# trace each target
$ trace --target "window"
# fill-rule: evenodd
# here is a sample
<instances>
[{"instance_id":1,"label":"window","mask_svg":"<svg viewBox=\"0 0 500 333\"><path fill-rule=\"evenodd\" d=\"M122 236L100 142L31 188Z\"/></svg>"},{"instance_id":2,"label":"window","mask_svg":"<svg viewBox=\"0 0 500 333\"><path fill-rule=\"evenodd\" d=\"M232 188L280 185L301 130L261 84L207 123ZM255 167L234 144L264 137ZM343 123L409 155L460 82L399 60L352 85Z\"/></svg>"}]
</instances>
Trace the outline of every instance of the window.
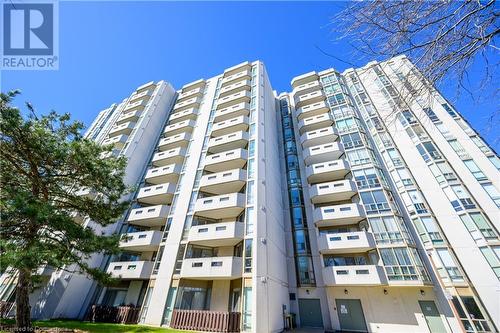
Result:
<instances>
[{"instance_id":1,"label":"window","mask_svg":"<svg viewBox=\"0 0 500 333\"><path fill-rule=\"evenodd\" d=\"M498 278L500 279L500 246L495 246L491 247L481 247L480 249L485 258L495 273Z\"/></svg>"},{"instance_id":2,"label":"window","mask_svg":"<svg viewBox=\"0 0 500 333\"><path fill-rule=\"evenodd\" d=\"M243 290L243 308L242 312L243 329L246 331L250 331L252 328L252 298L253 300L252 293L252 287L244 287Z\"/></svg>"},{"instance_id":3,"label":"window","mask_svg":"<svg viewBox=\"0 0 500 333\"><path fill-rule=\"evenodd\" d=\"M390 207L383 190L375 190L377 191L361 192L360 195L367 214L375 214L390 211Z\"/></svg>"},{"instance_id":4,"label":"window","mask_svg":"<svg viewBox=\"0 0 500 333\"><path fill-rule=\"evenodd\" d=\"M311 257L307 256L297 256L296 261L298 277L300 285L308 285L315 284L315 277Z\"/></svg>"},{"instance_id":5,"label":"window","mask_svg":"<svg viewBox=\"0 0 500 333\"><path fill-rule=\"evenodd\" d=\"M496 188L494 187L492 183L484 183L486 184L482 184L483 189L485 190L496 205L496 206L500 208L500 194Z\"/></svg>"},{"instance_id":6,"label":"window","mask_svg":"<svg viewBox=\"0 0 500 333\"><path fill-rule=\"evenodd\" d=\"M488 158L495 167L499 170L500 170L500 159L496 156L492 156L488 157Z\"/></svg>"},{"instance_id":7,"label":"window","mask_svg":"<svg viewBox=\"0 0 500 333\"><path fill-rule=\"evenodd\" d=\"M476 208L476 207L469 194L465 188L461 185L453 185L455 186L451 186L451 187L453 191L456 195L465 209L471 209Z\"/></svg>"},{"instance_id":8,"label":"window","mask_svg":"<svg viewBox=\"0 0 500 333\"><path fill-rule=\"evenodd\" d=\"M432 217L421 217L413 220L415 226L420 236L424 243L431 242L435 245L440 245L444 242L441 234L436 223Z\"/></svg>"},{"instance_id":9,"label":"window","mask_svg":"<svg viewBox=\"0 0 500 333\"><path fill-rule=\"evenodd\" d=\"M475 206L470 198L468 194L465 190L460 184L455 186L449 187L443 189L450 202L456 211L460 211L464 209L475 208Z\"/></svg>"},{"instance_id":10,"label":"window","mask_svg":"<svg viewBox=\"0 0 500 333\"><path fill-rule=\"evenodd\" d=\"M477 136L472 136L471 139L478 148L484 153L488 153L490 150L482 140Z\"/></svg>"},{"instance_id":11,"label":"window","mask_svg":"<svg viewBox=\"0 0 500 333\"><path fill-rule=\"evenodd\" d=\"M378 179L376 170L373 168L369 168L367 169L357 170L353 171L353 175L355 180L358 187L358 189L377 188L381 186L380 183L379 179Z\"/></svg>"},{"instance_id":12,"label":"window","mask_svg":"<svg viewBox=\"0 0 500 333\"><path fill-rule=\"evenodd\" d=\"M455 282L463 282L463 277L455 262L452 257L448 249L441 248L436 250L440 261L437 266L438 270L440 269L444 269L451 280Z\"/></svg>"},{"instance_id":13,"label":"window","mask_svg":"<svg viewBox=\"0 0 500 333\"><path fill-rule=\"evenodd\" d=\"M457 116L456 114L447 103L443 103L445 104L442 104L442 106L449 115L453 117Z\"/></svg>"},{"instance_id":14,"label":"window","mask_svg":"<svg viewBox=\"0 0 500 333\"><path fill-rule=\"evenodd\" d=\"M250 235L253 234L254 226L254 219L255 221L254 213L254 209L253 207L249 207L247 208L246 217L246 235Z\"/></svg>"},{"instance_id":15,"label":"window","mask_svg":"<svg viewBox=\"0 0 500 333\"><path fill-rule=\"evenodd\" d=\"M448 142L451 146L452 148L457 154L461 158L465 158L469 157L466 151L463 147L456 139L451 139L453 140L448 140Z\"/></svg>"},{"instance_id":16,"label":"window","mask_svg":"<svg viewBox=\"0 0 500 333\"><path fill-rule=\"evenodd\" d=\"M436 114L434 112L431 108L424 108L424 111L433 123L438 122L440 121Z\"/></svg>"},{"instance_id":17,"label":"window","mask_svg":"<svg viewBox=\"0 0 500 333\"><path fill-rule=\"evenodd\" d=\"M370 161L370 156L366 149L357 149L359 150L355 150L346 152L347 157L351 165L356 166L354 165L359 165L369 163Z\"/></svg>"},{"instance_id":18,"label":"window","mask_svg":"<svg viewBox=\"0 0 500 333\"><path fill-rule=\"evenodd\" d=\"M369 221L372 231L378 244L385 244L402 243L405 239L409 239L407 233L401 220L398 217L397 219L393 216L382 217L370 218Z\"/></svg>"},{"instance_id":19,"label":"window","mask_svg":"<svg viewBox=\"0 0 500 333\"><path fill-rule=\"evenodd\" d=\"M412 190L407 192L407 194L402 196L407 206L412 205L417 214L423 214L428 212L426 205L419 191L415 190ZM409 199L409 203L408 200L404 198L407 196Z\"/></svg>"},{"instance_id":20,"label":"window","mask_svg":"<svg viewBox=\"0 0 500 333\"><path fill-rule=\"evenodd\" d=\"M481 235L486 238L497 238L496 234L490 225L490 224L482 214L478 212L468 214L462 215L461 214L460 218L466 227L473 237L475 239L480 239L480 235L476 235L479 231Z\"/></svg>"},{"instance_id":21,"label":"window","mask_svg":"<svg viewBox=\"0 0 500 333\"><path fill-rule=\"evenodd\" d=\"M407 169L405 168L401 168L391 171L391 173L392 177L395 182L397 187L408 186L409 186L413 185L413 181Z\"/></svg>"},{"instance_id":22,"label":"window","mask_svg":"<svg viewBox=\"0 0 500 333\"><path fill-rule=\"evenodd\" d=\"M251 273L252 271L252 259L253 255L252 248L253 250L252 243L252 239L245 239L245 252L244 250L245 260L244 265L245 265L244 269L245 273Z\"/></svg>"},{"instance_id":23,"label":"window","mask_svg":"<svg viewBox=\"0 0 500 333\"><path fill-rule=\"evenodd\" d=\"M476 163L472 160L464 160L463 162L475 178L479 181L485 180L487 179L483 172L480 170Z\"/></svg>"},{"instance_id":24,"label":"window","mask_svg":"<svg viewBox=\"0 0 500 333\"><path fill-rule=\"evenodd\" d=\"M408 252L408 248L402 247L404 248L390 248L380 249L381 257L384 264L387 275L389 280L417 280L418 278L417 272L415 267L412 263L410 256Z\"/></svg>"},{"instance_id":25,"label":"window","mask_svg":"<svg viewBox=\"0 0 500 333\"><path fill-rule=\"evenodd\" d=\"M343 135L341 136L341 140L343 144L345 149L361 147L363 146L363 142L361 138L361 136L359 132L355 132L349 134Z\"/></svg>"}]
</instances>

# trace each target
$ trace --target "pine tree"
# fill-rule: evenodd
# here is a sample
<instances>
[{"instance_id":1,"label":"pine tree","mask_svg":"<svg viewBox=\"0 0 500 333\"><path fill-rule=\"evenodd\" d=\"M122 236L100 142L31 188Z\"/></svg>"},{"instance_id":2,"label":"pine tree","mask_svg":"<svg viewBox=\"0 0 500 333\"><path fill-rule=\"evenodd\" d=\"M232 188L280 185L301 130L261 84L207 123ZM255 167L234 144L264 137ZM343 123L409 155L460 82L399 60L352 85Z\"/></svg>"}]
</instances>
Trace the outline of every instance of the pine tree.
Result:
<instances>
[{"instance_id":1,"label":"pine tree","mask_svg":"<svg viewBox=\"0 0 500 333\"><path fill-rule=\"evenodd\" d=\"M0 238L0 271L8 269L17 275L16 297L16 327L31 329L31 319L29 297L32 286L37 280L36 270L46 265L55 269L75 269L102 283L112 282L111 276L97 268L90 267L88 260L92 254L114 254L118 252L119 235L107 236L96 230L114 223L124 212L129 203L123 199L128 190L123 181L126 162L124 157L102 158L102 154L110 151L112 147L103 147L81 135L82 123L70 120L70 114L59 114L53 111L46 115L38 116L31 105L27 104L28 116L10 104L18 91L0 95L0 207L1 211ZM93 222L86 225L78 222L77 216L86 216ZM91 195L82 195L82 190Z\"/></svg>"}]
</instances>

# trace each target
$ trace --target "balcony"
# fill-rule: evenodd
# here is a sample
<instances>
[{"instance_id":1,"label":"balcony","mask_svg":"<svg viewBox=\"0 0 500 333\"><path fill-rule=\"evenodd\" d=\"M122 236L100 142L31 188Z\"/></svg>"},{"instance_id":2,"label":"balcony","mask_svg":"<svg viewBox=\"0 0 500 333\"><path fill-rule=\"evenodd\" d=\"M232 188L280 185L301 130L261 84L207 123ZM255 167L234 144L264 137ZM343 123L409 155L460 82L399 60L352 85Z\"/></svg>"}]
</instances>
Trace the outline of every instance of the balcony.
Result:
<instances>
[{"instance_id":1,"label":"balcony","mask_svg":"<svg viewBox=\"0 0 500 333\"><path fill-rule=\"evenodd\" d=\"M144 91L152 89L156 87L156 83L155 85L154 81L150 81L140 86L136 89L136 93L140 93Z\"/></svg>"},{"instance_id":2,"label":"balcony","mask_svg":"<svg viewBox=\"0 0 500 333\"><path fill-rule=\"evenodd\" d=\"M205 87L206 83L203 79L199 79L199 80L194 81L187 84L182 87L182 91L187 91L200 87Z\"/></svg>"},{"instance_id":3,"label":"balcony","mask_svg":"<svg viewBox=\"0 0 500 333\"><path fill-rule=\"evenodd\" d=\"M355 183L350 180L340 180L336 181L316 184L311 186L309 191L311 200L312 203L317 204L323 203L332 202L344 201L349 199L357 193L357 189Z\"/></svg>"},{"instance_id":4,"label":"balcony","mask_svg":"<svg viewBox=\"0 0 500 333\"><path fill-rule=\"evenodd\" d=\"M111 145L115 148L118 149L122 149L127 141L128 140L128 136L126 135L120 135L112 137L111 137L104 140L102 143L103 147L105 145Z\"/></svg>"},{"instance_id":5,"label":"balcony","mask_svg":"<svg viewBox=\"0 0 500 333\"><path fill-rule=\"evenodd\" d=\"M306 167L306 176L309 183L313 184L330 181L342 179L350 172L350 167L348 162L343 159L337 160L321 163L311 165Z\"/></svg>"},{"instance_id":6,"label":"balcony","mask_svg":"<svg viewBox=\"0 0 500 333\"><path fill-rule=\"evenodd\" d=\"M198 113L198 109L192 108L190 108L171 114L169 118L169 124L172 124L177 123L181 121L188 120L196 120Z\"/></svg>"},{"instance_id":7,"label":"balcony","mask_svg":"<svg viewBox=\"0 0 500 333\"><path fill-rule=\"evenodd\" d=\"M357 253L363 253L375 248L376 244L373 234L371 232L363 231L358 231L356 232L337 233L327 234L320 234L318 241L318 248L321 254L334 254Z\"/></svg>"},{"instance_id":8,"label":"balcony","mask_svg":"<svg viewBox=\"0 0 500 333\"><path fill-rule=\"evenodd\" d=\"M330 161L336 160L340 158L344 153L343 145L339 142L332 142L332 143L314 146L308 148L303 151L304 160L307 166L308 165Z\"/></svg>"},{"instance_id":9,"label":"balcony","mask_svg":"<svg viewBox=\"0 0 500 333\"><path fill-rule=\"evenodd\" d=\"M198 97L193 97L180 102L176 103L173 109L173 112L179 112L183 110L191 108L195 108L198 109L201 103L202 98Z\"/></svg>"},{"instance_id":10,"label":"balcony","mask_svg":"<svg viewBox=\"0 0 500 333\"><path fill-rule=\"evenodd\" d=\"M383 267L376 265L358 265L354 266L339 266L323 267L323 278L326 286L366 286L387 284L387 281Z\"/></svg>"},{"instance_id":11,"label":"balcony","mask_svg":"<svg viewBox=\"0 0 500 333\"><path fill-rule=\"evenodd\" d=\"M250 92L249 92L245 90L235 93L234 93L218 99L217 110L226 108L232 105L237 104L242 102L246 102L246 103L250 102L251 96Z\"/></svg>"},{"instance_id":12,"label":"balcony","mask_svg":"<svg viewBox=\"0 0 500 333\"><path fill-rule=\"evenodd\" d=\"M330 125L329 127L307 132L300 136L300 141L303 148L307 148L313 146L325 144L335 141L338 137L338 130Z\"/></svg>"},{"instance_id":13,"label":"balcony","mask_svg":"<svg viewBox=\"0 0 500 333\"><path fill-rule=\"evenodd\" d=\"M324 101L326 97L321 89L310 92L308 92L310 93L297 95L294 97L296 108L299 108L305 106L305 105L314 104L314 103Z\"/></svg>"},{"instance_id":14,"label":"balcony","mask_svg":"<svg viewBox=\"0 0 500 333\"><path fill-rule=\"evenodd\" d=\"M123 111L124 112L126 113L139 110L143 110L147 104L148 103L146 99L139 99L141 100L131 101L125 106L125 107Z\"/></svg>"},{"instance_id":15,"label":"balcony","mask_svg":"<svg viewBox=\"0 0 500 333\"><path fill-rule=\"evenodd\" d=\"M153 94L153 90L144 90L144 91L137 93L138 92L134 93L130 98L130 101L134 101L140 98L142 98L145 100L149 99L152 95Z\"/></svg>"},{"instance_id":16,"label":"balcony","mask_svg":"<svg viewBox=\"0 0 500 333\"><path fill-rule=\"evenodd\" d=\"M232 279L241 278L242 274L242 258L230 256L228 257L216 257L194 258L187 258L183 260L180 274L181 278L204 280Z\"/></svg>"},{"instance_id":17,"label":"balcony","mask_svg":"<svg viewBox=\"0 0 500 333\"><path fill-rule=\"evenodd\" d=\"M186 152L185 148L180 147L166 151L155 153L152 160L152 164L155 166L165 166L171 164L180 164L183 162Z\"/></svg>"},{"instance_id":18,"label":"balcony","mask_svg":"<svg viewBox=\"0 0 500 333\"><path fill-rule=\"evenodd\" d=\"M213 124L211 133L212 137L216 137L239 131L247 131L249 126L249 120L247 116L240 116L215 123Z\"/></svg>"},{"instance_id":19,"label":"balcony","mask_svg":"<svg viewBox=\"0 0 500 333\"><path fill-rule=\"evenodd\" d=\"M196 215L212 219L224 219L235 218L241 214L245 207L245 195L241 193L231 193L227 194L197 199L194 209Z\"/></svg>"},{"instance_id":20,"label":"balcony","mask_svg":"<svg viewBox=\"0 0 500 333\"><path fill-rule=\"evenodd\" d=\"M306 118L303 119L298 122L299 131L301 135L305 133L306 132L315 130L329 126L333 126L333 121L328 113L324 113L322 114L317 116Z\"/></svg>"},{"instance_id":21,"label":"balcony","mask_svg":"<svg viewBox=\"0 0 500 333\"><path fill-rule=\"evenodd\" d=\"M113 157L118 157L120 154L121 150L120 150L121 148L117 149L112 149L111 151L103 152L100 154L100 158L103 159L105 159ZM123 149L123 146L122 147Z\"/></svg>"},{"instance_id":22,"label":"balcony","mask_svg":"<svg viewBox=\"0 0 500 333\"><path fill-rule=\"evenodd\" d=\"M228 193L239 192L246 183L246 170L242 169L234 169L232 170L224 171L205 175L201 177L199 185L199 190L203 192L214 194L223 194Z\"/></svg>"},{"instance_id":23,"label":"balcony","mask_svg":"<svg viewBox=\"0 0 500 333\"><path fill-rule=\"evenodd\" d=\"M162 239L163 232L158 230L147 230L149 231L134 232L125 234L120 242L119 247L128 251L146 252L151 251L156 251Z\"/></svg>"},{"instance_id":24,"label":"balcony","mask_svg":"<svg viewBox=\"0 0 500 333\"><path fill-rule=\"evenodd\" d=\"M317 227L338 226L353 224L357 223L366 218L362 205L355 203L347 204L333 205L315 208L313 212L313 218L315 223Z\"/></svg>"},{"instance_id":25,"label":"balcony","mask_svg":"<svg viewBox=\"0 0 500 333\"><path fill-rule=\"evenodd\" d=\"M250 107L249 103L243 102L216 111L214 115L214 122L218 122L240 116L248 116L250 112Z\"/></svg>"},{"instance_id":26,"label":"balcony","mask_svg":"<svg viewBox=\"0 0 500 333\"><path fill-rule=\"evenodd\" d=\"M175 329L186 330L212 332L240 332L241 312L235 312L214 311L202 310L186 310L174 309L171 316L170 327Z\"/></svg>"},{"instance_id":27,"label":"balcony","mask_svg":"<svg viewBox=\"0 0 500 333\"><path fill-rule=\"evenodd\" d=\"M182 132L182 133L170 136L160 139L160 141L158 145L160 151L162 151L178 147L187 147L189 142L191 138L191 134L187 132Z\"/></svg>"},{"instance_id":28,"label":"balcony","mask_svg":"<svg viewBox=\"0 0 500 333\"><path fill-rule=\"evenodd\" d=\"M120 135L129 135L132 131L134 128L136 123L134 122L127 122L122 124L114 126L110 129L109 136L110 137L112 137Z\"/></svg>"},{"instance_id":29,"label":"balcony","mask_svg":"<svg viewBox=\"0 0 500 333\"><path fill-rule=\"evenodd\" d=\"M172 183L176 183L179 177L181 170L182 166L179 164L172 164L164 166L153 168L148 169L145 177L145 181L151 184Z\"/></svg>"},{"instance_id":30,"label":"balcony","mask_svg":"<svg viewBox=\"0 0 500 333\"><path fill-rule=\"evenodd\" d=\"M194 120L185 120L180 122L179 122L169 125L166 126L164 130L164 136L170 136L178 134L183 132L187 132L191 133L196 123Z\"/></svg>"},{"instance_id":31,"label":"balcony","mask_svg":"<svg viewBox=\"0 0 500 333\"><path fill-rule=\"evenodd\" d=\"M245 148L248 143L248 136L249 138L248 132L238 131L240 132L236 132L210 139L208 146L208 153L217 153L221 152L235 149L240 148Z\"/></svg>"},{"instance_id":32,"label":"balcony","mask_svg":"<svg viewBox=\"0 0 500 333\"><path fill-rule=\"evenodd\" d=\"M123 113L117 118L116 123L117 125L122 124L128 122L136 122L139 118L141 114L141 111L137 110L132 112Z\"/></svg>"},{"instance_id":33,"label":"balcony","mask_svg":"<svg viewBox=\"0 0 500 333\"><path fill-rule=\"evenodd\" d=\"M233 82L239 80L247 79L251 79L251 70L249 67L248 69L244 69L240 71L233 73L234 74L225 73L221 83L221 87L228 85Z\"/></svg>"},{"instance_id":34,"label":"balcony","mask_svg":"<svg viewBox=\"0 0 500 333\"><path fill-rule=\"evenodd\" d=\"M196 245L214 247L229 246L233 246L239 243L244 237L244 222L232 222L225 222L192 226L189 232L188 239L188 243Z\"/></svg>"},{"instance_id":35,"label":"balcony","mask_svg":"<svg viewBox=\"0 0 500 333\"><path fill-rule=\"evenodd\" d=\"M310 82L302 84L293 89L293 93L295 96L305 94L323 89L321 83L317 80L315 80Z\"/></svg>"},{"instance_id":36,"label":"balcony","mask_svg":"<svg viewBox=\"0 0 500 333\"><path fill-rule=\"evenodd\" d=\"M152 205L167 204L171 203L172 198L175 191L175 184L167 183L162 184L142 187L139 192L137 196L137 201L142 204L148 204Z\"/></svg>"},{"instance_id":37,"label":"balcony","mask_svg":"<svg viewBox=\"0 0 500 333\"><path fill-rule=\"evenodd\" d=\"M239 81L234 81L233 83L226 85L222 88L221 89L219 94L219 98L244 90L250 91L251 89L251 81L248 79L244 79Z\"/></svg>"},{"instance_id":38,"label":"balcony","mask_svg":"<svg viewBox=\"0 0 500 333\"><path fill-rule=\"evenodd\" d=\"M111 262L107 269L107 273L111 274L111 276L115 278L119 278L123 280L144 280L149 279L152 272L153 262L149 261L130 261L126 262Z\"/></svg>"},{"instance_id":39,"label":"balcony","mask_svg":"<svg viewBox=\"0 0 500 333\"><path fill-rule=\"evenodd\" d=\"M236 149L227 151L220 153L211 155L207 155L205 159L204 170L211 172L217 172L234 169L239 169L245 166L247 162L248 156L247 150L243 149Z\"/></svg>"},{"instance_id":40,"label":"balcony","mask_svg":"<svg viewBox=\"0 0 500 333\"><path fill-rule=\"evenodd\" d=\"M167 205L158 205L154 206L132 209L128 217L128 223L130 224L149 227L157 226L161 226L165 225L166 219L169 212L170 207Z\"/></svg>"},{"instance_id":41,"label":"balcony","mask_svg":"<svg viewBox=\"0 0 500 333\"><path fill-rule=\"evenodd\" d=\"M291 82L292 87L293 89L297 89L298 87L311 82L318 81L319 77L317 73L313 71L312 72L306 73L302 75L295 77Z\"/></svg>"},{"instance_id":42,"label":"balcony","mask_svg":"<svg viewBox=\"0 0 500 333\"><path fill-rule=\"evenodd\" d=\"M204 87L197 87L184 91L184 89L183 88L183 92L179 94L177 98L177 102L183 101L184 100L188 98L196 97L200 97L203 95Z\"/></svg>"},{"instance_id":43,"label":"balcony","mask_svg":"<svg viewBox=\"0 0 500 333\"><path fill-rule=\"evenodd\" d=\"M328 112L329 108L325 101L321 101L313 104L306 105L302 107L297 109L296 114L296 115L299 121L305 118L308 118L323 114Z\"/></svg>"}]
</instances>

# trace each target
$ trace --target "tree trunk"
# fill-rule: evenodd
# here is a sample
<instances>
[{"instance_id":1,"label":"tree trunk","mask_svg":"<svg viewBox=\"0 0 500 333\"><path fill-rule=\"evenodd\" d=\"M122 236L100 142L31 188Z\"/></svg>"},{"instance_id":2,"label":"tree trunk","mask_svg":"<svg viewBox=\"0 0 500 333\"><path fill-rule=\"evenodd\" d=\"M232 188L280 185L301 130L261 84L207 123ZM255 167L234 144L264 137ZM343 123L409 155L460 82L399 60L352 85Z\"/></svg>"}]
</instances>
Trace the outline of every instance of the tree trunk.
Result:
<instances>
[{"instance_id":1,"label":"tree trunk","mask_svg":"<svg viewBox=\"0 0 500 333\"><path fill-rule=\"evenodd\" d=\"M17 288L16 289L16 327L21 328L26 332L31 332L31 308L29 302L30 284L31 272L20 269L19 271Z\"/></svg>"}]
</instances>

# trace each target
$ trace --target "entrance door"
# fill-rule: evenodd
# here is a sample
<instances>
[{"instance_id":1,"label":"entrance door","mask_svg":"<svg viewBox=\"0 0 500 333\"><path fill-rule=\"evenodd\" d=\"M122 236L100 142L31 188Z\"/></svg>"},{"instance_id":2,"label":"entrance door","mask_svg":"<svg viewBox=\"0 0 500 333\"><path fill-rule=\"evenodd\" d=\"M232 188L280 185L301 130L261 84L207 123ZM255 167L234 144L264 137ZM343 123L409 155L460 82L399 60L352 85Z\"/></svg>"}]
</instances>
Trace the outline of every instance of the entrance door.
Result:
<instances>
[{"instance_id":1,"label":"entrance door","mask_svg":"<svg viewBox=\"0 0 500 333\"><path fill-rule=\"evenodd\" d=\"M361 303L359 299L336 299L336 303L337 311L340 323L341 330L344 331L363 332L367 332L367 328Z\"/></svg>"},{"instance_id":2,"label":"entrance door","mask_svg":"<svg viewBox=\"0 0 500 333\"><path fill-rule=\"evenodd\" d=\"M429 330L433 333L445 333L446 331L440 316L440 314L434 302L435 301L419 301L419 304L423 314L424 314Z\"/></svg>"},{"instance_id":3,"label":"entrance door","mask_svg":"<svg viewBox=\"0 0 500 333\"><path fill-rule=\"evenodd\" d=\"M322 315L320 301L319 299L298 299L300 321L301 327L323 327Z\"/></svg>"}]
</instances>

